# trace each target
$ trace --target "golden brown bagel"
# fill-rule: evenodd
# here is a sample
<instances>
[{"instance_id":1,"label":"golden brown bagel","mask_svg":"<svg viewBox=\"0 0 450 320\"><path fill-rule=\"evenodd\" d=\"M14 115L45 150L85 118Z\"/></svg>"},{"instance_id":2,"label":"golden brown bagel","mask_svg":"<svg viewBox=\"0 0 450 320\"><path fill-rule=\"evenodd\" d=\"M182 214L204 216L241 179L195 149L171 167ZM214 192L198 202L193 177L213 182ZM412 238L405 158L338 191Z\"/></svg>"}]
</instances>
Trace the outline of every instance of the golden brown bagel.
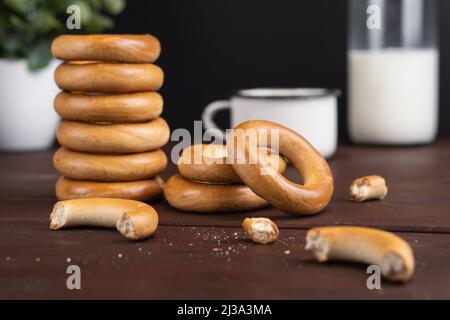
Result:
<instances>
[{"instance_id":1,"label":"golden brown bagel","mask_svg":"<svg viewBox=\"0 0 450 320\"><path fill-rule=\"evenodd\" d=\"M63 60L87 60L111 62L134 63L152 63L157 60L161 51L160 41L152 35L125 35L103 34L101 35L61 35L54 39L51 48L52 53L55 58Z\"/></svg>"},{"instance_id":2,"label":"golden brown bagel","mask_svg":"<svg viewBox=\"0 0 450 320\"><path fill-rule=\"evenodd\" d=\"M205 213L235 212L252 210L262 208L268 204L265 200L254 194L249 188L244 185L239 185L213 184L194 182L188 180L177 174L169 178L164 189L164 196L171 206L183 211Z\"/></svg>"},{"instance_id":3,"label":"golden brown bagel","mask_svg":"<svg viewBox=\"0 0 450 320\"><path fill-rule=\"evenodd\" d=\"M60 89L67 91L105 93L128 93L144 91L157 91L163 85L164 75L160 67L152 64L121 64L94 62L76 63L66 62L57 67L54 74L55 81Z\"/></svg>"},{"instance_id":4,"label":"golden brown bagel","mask_svg":"<svg viewBox=\"0 0 450 320\"><path fill-rule=\"evenodd\" d=\"M317 213L327 206L333 193L333 179L331 171L326 161L312 145L297 133L281 125L268 121L255 120L243 122L234 128L227 142L228 151L233 160L232 167L241 179L258 195L276 207L285 212L304 215ZM278 148L279 153L289 159L304 179L304 185L293 183L271 168L266 160L262 157L257 157L257 147L266 147ZM272 138L279 136L278 146L272 146ZM266 134L266 144L262 141L258 134ZM252 134L255 139L248 139Z\"/></svg>"},{"instance_id":5,"label":"golden brown bagel","mask_svg":"<svg viewBox=\"0 0 450 320\"><path fill-rule=\"evenodd\" d=\"M110 153L112 154L145 152L158 149L165 145L168 141L170 136L170 130L165 120L161 118L158 118L146 123L124 124L90 124L81 122L67 121L62 121L57 130L57 138L59 143L64 147L75 151L97 153Z\"/></svg>"},{"instance_id":6,"label":"golden brown bagel","mask_svg":"<svg viewBox=\"0 0 450 320\"><path fill-rule=\"evenodd\" d=\"M156 199L162 194L164 183L160 177L156 177L151 179L126 182L102 182L84 181L72 180L61 176L56 183L56 195L59 200L65 200L83 198L112 198L127 199L145 201Z\"/></svg>"},{"instance_id":7,"label":"golden brown bagel","mask_svg":"<svg viewBox=\"0 0 450 320\"><path fill-rule=\"evenodd\" d=\"M167 163L167 158L165 154L162 150L157 150L149 152L132 154L118 155L103 155L88 153L82 153L69 150L61 147L53 156L53 164L57 171L62 175L68 178L76 180L86 180L103 182L113 182L142 180L150 178L165 170Z\"/></svg>"},{"instance_id":8,"label":"golden brown bagel","mask_svg":"<svg viewBox=\"0 0 450 320\"><path fill-rule=\"evenodd\" d=\"M134 240L142 239L150 236L156 231L158 224L158 215L152 206L139 201L109 198L86 198L61 201L56 203L50 216L50 230L56 230L74 227L91 226L111 228L116 227L118 231L128 238Z\"/></svg>"},{"instance_id":9,"label":"golden brown bagel","mask_svg":"<svg viewBox=\"0 0 450 320\"><path fill-rule=\"evenodd\" d=\"M243 183L239 176L234 171L231 165L227 164L227 150L225 145L209 144L199 144L197 145L193 145L183 150L182 154L178 162L178 170L183 177L190 180L214 183ZM286 168L286 164L283 158L278 155L271 153L267 149L265 153L260 150L260 155L266 157L272 167L275 168L278 172L283 173Z\"/></svg>"},{"instance_id":10,"label":"golden brown bagel","mask_svg":"<svg viewBox=\"0 0 450 320\"><path fill-rule=\"evenodd\" d=\"M343 260L360 262L379 266L383 276L392 281L407 281L413 276L415 262L412 250L408 243L399 237L392 233L371 228L343 226L334 226L332 227L317 227L309 230L306 237L307 242L306 249L314 252L316 259L320 262L331 260Z\"/></svg>"},{"instance_id":11,"label":"golden brown bagel","mask_svg":"<svg viewBox=\"0 0 450 320\"><path fill-rule=\"evenodd\" d=\"M65 92L60 92L56 97L54 101L54 106L56 111L63 119L68 120L90 122L117 122L121 123L138 122L145 122L159 117L163 109L163 100L160 94L156 92L146 92L111 95L102 95L80 94Z\"/></svg>"}]
</instances>

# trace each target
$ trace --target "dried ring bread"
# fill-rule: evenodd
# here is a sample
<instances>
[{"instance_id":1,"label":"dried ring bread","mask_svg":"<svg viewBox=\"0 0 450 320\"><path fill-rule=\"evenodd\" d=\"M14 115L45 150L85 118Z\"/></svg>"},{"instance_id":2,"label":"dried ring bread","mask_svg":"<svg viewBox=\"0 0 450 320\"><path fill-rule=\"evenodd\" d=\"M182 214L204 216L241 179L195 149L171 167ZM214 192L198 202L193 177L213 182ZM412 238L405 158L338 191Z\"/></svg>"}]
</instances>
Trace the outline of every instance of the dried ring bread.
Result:
<instances>
[{"instance_id":1,"label":"dried ring bread","mask_svg":"<svg viewBox=\"0 0 450 320\"><path fill-rule=\"evenodd\" d=\"M60 89L67 91L105 93L128 93L146 91L156 91L160 89L163 83L164 75L161 68L152 64L124 64L93 62L66 62L57 67L54 74L55 81Z\"/></svg>"},{"instance_id":2,"label":"dried ring bread","mask_svg":"<svg viewBox=\"0 0 450 320\"><path fill-rule=\"evenodd\" d=\"M254 194L249 188L244 185L230 184L231 185L221 184L214 184L194 182L188 180L177 174L171 177L166 183L164 190L165 197L171 206L183 211L205 213L235 212L252 210L262 208L268 204L265 200Z\"/></svg>"},{"instance_id":3,"label":"dried ring bread","mask_svg":"<svg viewBox=\"0 0 450 320\"><path fill-rule=\"evenodd\" d=\"M138 201L122 199L104 198L89 198L87 199L77 199L61 201L56 203L50 216L50 229L55 230L66 228L86 226L91 226L111 228L115 227L126 237L133 240L139 240L151 236L157 229L159 220L158 215L152 206Z\"/></svg>"},{"instance_id":4,"label":"dried ring bread","mask_svg":"<svg viewBox=\"0 0 450 320\"><path fill-rule=\"evenodd\" d=\"M225 145L209 144L197 144L184 149L178 163L178 170L183 177L190 180L214 183L243 183L239 176L234 171L230 164L227 163L227 149ZM260 149L259 155L266 158L272 168L279 172L282 173L286 170L286 163L282 157L276 154L271 153L268 149Z\"/></svg>"},{"instance_id":5,"label":"dried ring bread","mask_svg":"<svg viewBox=\"0 0 450 320\"><path fill-rule=\"evenodd\" d=\"M57 171L62 175L68 178L78 180L88 180L102 182L111 182L130 181L147 179L153 177L164 170L167 165L167 158L164 152L160 149L149 152L120 155L104 155L88 153L75 152L61 147L53 156L53 164Z\"/></svg>"},{"instance_id":6,"label":"dried ring bread","mask_svg":"<svg viewBox=\"0 0 450 320\"><path fill-rule=\"evenodd\" d=\"M407 242L392 233L371 228L342 226L334 226L332 227L317 227L309 230L306 237L307 242L306 249L313 251L317 260L321 262L331 260L344 260L365 263L379 266L383 276L392 281L407 281L413 276L415 262L412 250Z\"/></svg>"},{"instance_id":7,"label":"dried ring bread","mask_svg":"<svg viewBox=\"0 0 450 320\"><path fill-rule=\"evenodd\" d=\"M159 176L151 179L125 182L100 182L73 180L64 177L60 177L57 182L55 187L56 195L59 200L65 200L83 198L112 198L127 199L143 201L147 201L156 199L163 193L164 183Z\"/></svg>"},{"instance_id":8,"label":"dried ring bread","mask_svg":"<svg viewBox=\"0 0 450 320\"><path fill-rule=\"evenodd\" d=\"M170 130L166 121L162 118L158 118L145 123L121 124L92 124L80 122L68 121L62 121L57 130L57 138L59 143L65 148L81 152L104 153L110 154L145 152L158 149L165 145L168 141L170 136Z\"/></svg>"},{"instance_id":9,"label":"dried ring bread","mask_svg":"<svg viewBox=\"0 0 450 320\"><path fill-rule=\"evenodd\" d=\"M118 122L122 123L137 122L145 122L159 117L163 109L163 100L160 94L156 92L145 92L111 95L80 94L65 92L60 92L56 97L54 101L54 106L56 111L63 119L68 120L90 122Z\"/></svg>"},{"instance_id":10,"label":"dried ring bread","mask_svg":"<svg viewBox=\"0 0 450 320\"><path fill-rule=\"evenodd\" d=\"M326 161L312 145L297 133L281 125L268 121L255 120L243 122L234 128L227 142L228 151L232 160L232 167L241 179L258 195L276 207L285 212L304 215L317 213L326 207L330 200L333 192L333 179L331 171ZM290 181L270 167L268 162L262 157L257 157L258 147L276 148L279 153L291 161L304 180L304 184L300 185ZM263 140L262 135L265 135Z\"/></svg>"},{"instance_id":11,"label":"dried ring bread","mask_svg":"<svg viewBox=\"0 0 450 320\"><path fill-rule=\"evenodd\" d=\"M161 46L159 40L155 37L149 34L143 35L125 35L104 34L100 35L62 35L57 37L52 43L51 50L54 57L63 60L86 60L131 63L151 63L157 60L161 51Z\"/></svg>"}]
</instances>

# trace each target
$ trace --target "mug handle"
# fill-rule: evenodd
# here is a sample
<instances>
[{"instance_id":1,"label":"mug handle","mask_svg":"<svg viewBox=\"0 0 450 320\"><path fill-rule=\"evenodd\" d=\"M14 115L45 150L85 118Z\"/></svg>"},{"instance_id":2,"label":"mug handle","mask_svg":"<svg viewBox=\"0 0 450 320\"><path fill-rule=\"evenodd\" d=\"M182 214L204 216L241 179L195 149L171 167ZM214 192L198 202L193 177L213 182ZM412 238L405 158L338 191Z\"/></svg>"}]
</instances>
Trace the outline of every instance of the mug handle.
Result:
<instances>
[{"instance_id":1,"label":"mug handle","mask_svg":"<svg viewBox=\"0 0 450 320\"><path fill-rule=\"evenodd\" d=\"M216 124L213 119L217 112L223 110L230 109L231 105L229 100L219 100L209 104L204 110L202 114L202 119L204 126L206 130L214 130L214 135L222 137L222 141L225 141L226 136L225 131L220 128ZM208 135L211 137L211 134Z\"/></svg>"}]
</instances>

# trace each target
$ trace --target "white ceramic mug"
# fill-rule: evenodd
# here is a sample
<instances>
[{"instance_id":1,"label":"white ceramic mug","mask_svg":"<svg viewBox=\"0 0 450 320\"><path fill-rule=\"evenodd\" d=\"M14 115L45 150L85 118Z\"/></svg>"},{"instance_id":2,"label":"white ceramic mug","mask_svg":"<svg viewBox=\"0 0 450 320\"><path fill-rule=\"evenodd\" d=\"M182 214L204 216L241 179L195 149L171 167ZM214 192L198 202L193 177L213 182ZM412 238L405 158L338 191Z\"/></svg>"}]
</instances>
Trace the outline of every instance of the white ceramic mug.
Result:
<instances>
[{"instance_id":1,"label":"white ceramic mug","mask_svg":"<svg viewBox=\"0 0 450 320\"><path fill-rule=\"evenodd\" d=\"M239 90L228 100L221 100L213 102L206 107L202 115L202 119L206 129L220 129L224 137L225 133L217 126L213 119L217 112L224 109L230 109L232 127L248 120L267 120L281 124L295 131L307 139L324 157L329 158L334 154L337 146L337 97L341 94L338 90L299 88L287 89L276 89L263 88L259 89L251 89Z\"/></svg>"}]
</instances>

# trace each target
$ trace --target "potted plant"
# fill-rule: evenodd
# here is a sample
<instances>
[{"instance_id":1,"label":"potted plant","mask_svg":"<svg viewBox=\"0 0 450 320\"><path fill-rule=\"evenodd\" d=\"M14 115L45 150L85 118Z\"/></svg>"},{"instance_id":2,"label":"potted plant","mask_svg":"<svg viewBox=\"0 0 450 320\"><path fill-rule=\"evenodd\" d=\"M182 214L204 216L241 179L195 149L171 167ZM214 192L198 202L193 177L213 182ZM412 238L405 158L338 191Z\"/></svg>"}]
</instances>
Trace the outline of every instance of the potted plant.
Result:
<instances>
[{"instance_id":1,"label":"potted plant","mask_svg":"<svg viewBox=\"0 0 450 320\"><path fill-rule=\"evenodd\" d=\"M113 22L110 17L121 12L125 5L125 0L79 0L75 1L63 0L0 0L0 150L16 151L37 150L48 148L54 142L55 130L59 119L53 108L53 100L58 90L53 79L53 74L58 62L52 58L50 51L51 42L57 35L65 33L98 33L113 26ZM80 9L81 30L68 30L66 26L67 8L71 5L77 5Z\"/></svg>"}]
</instances>

